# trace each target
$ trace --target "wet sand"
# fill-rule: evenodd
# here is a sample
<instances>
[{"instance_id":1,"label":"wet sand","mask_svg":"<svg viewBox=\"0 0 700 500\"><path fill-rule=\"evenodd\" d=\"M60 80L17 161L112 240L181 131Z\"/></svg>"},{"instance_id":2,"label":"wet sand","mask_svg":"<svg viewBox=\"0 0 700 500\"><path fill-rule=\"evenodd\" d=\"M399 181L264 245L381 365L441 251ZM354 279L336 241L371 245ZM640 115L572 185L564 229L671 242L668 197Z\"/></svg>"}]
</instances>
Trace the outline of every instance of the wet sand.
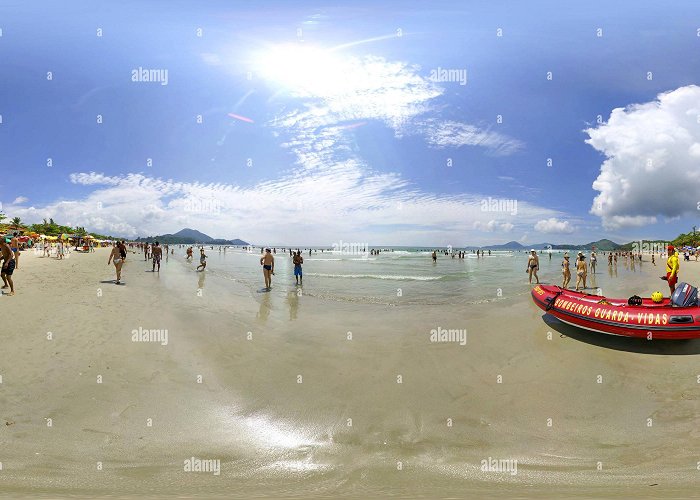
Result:
<instances>
[{"instance_id":1,"label":"wet sand","mask_svg":"<svg viewBox=\"0 0 700 500\"><path fill-rule=\"evenodd\" d=\"M0 361L0 429L1 495L224 496L408 496L595 497L693 496L697 477L696 420L700 412L700 388L697 363L700 341L652 342L587 334L545 317L529 300L527 283L490 302L468 306L394 306L329 301L297 294L294 287L276 286L268 294L234 281L215 280L172 257L158 275L140 257L131 253L124 270L125 287L112 284L113 266L106 266L108 252L102 250L60 261L23 254L22 267L16 274L17 296L0 298L4 319L22 318L4 331ZM467 330L467 342L431 343L430 331L439 328ZM220 473L185 471L182 463L191 458L220 461ZM646 263L636 280L668 292L658 277L664 270ZM517 460L517 471L481 471L482 460ZM700 283L700 264L681 262L681 279ZM629 283L611 281L603 288L607 295L630 296ZM159 342L133 342L133 331L161 330Z\"/></svg>"}]
</instances>

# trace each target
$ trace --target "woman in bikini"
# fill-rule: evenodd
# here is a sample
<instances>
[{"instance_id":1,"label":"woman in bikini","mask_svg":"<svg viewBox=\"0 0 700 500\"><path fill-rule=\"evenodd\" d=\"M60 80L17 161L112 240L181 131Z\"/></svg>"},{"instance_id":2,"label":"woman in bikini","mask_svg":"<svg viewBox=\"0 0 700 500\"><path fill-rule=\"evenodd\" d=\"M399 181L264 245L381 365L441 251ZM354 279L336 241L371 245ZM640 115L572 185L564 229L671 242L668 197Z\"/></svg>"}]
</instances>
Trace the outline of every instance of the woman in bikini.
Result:
<instances>
[{"instance_id":1,"label":"woman in bikini","mask_svg":"<svg viewBox=\"0 0 700 500\"><path fill-rule=\"evenodd\" d=\"M117 276L116 284L120 284L121 276L121 270L124 262L119 244L115 243L110 255L108 262L108 265L113 262L116 270L116 278Z\"/></svg>"},{"instance_id":2,"label":"woman in bikini","mask_svg":"<svg viewBox=\"0 0 700 500\"><path fill-rule=\"evenodd\" d=\"M586 287L587 265L585 261L585 257L583 254L579 254L579 259L576 266L577 268L577 274L576 291L579 291L580 284L583 284L583 288L585 291Z\"/></svg>"},{"instance_id":3,"label":"woman in bikini","mask_svg":"<svg viewBox=\"0 0 700 500\"><path fill-rule=\"evenodd\" d=\"M563 280L562 288L567 288L571 278L570 267L569 256L568 252L564 254L564 259L561 264L562 268Z\"/></svg>"}]
</instances>

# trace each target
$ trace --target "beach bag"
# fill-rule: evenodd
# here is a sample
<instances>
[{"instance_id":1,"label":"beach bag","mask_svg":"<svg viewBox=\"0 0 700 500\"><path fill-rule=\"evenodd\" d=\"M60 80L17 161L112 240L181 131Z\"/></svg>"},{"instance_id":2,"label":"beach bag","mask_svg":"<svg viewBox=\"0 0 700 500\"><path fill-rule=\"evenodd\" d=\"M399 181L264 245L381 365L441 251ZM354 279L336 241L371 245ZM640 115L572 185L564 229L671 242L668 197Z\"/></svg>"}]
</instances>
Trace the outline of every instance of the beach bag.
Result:
<instances>
[{"instance_id":1,"label":"beach bag","mask_svg":"<svg viewBox=\"0 0 700 500\"><path fill-rule=\"evenodd\" d=\"M672 295L671 300L673 305L681 307L690 307L698 305L698 292L697 288L682 282L677 284L676 288Z\"/></svg>"}]
</instances>

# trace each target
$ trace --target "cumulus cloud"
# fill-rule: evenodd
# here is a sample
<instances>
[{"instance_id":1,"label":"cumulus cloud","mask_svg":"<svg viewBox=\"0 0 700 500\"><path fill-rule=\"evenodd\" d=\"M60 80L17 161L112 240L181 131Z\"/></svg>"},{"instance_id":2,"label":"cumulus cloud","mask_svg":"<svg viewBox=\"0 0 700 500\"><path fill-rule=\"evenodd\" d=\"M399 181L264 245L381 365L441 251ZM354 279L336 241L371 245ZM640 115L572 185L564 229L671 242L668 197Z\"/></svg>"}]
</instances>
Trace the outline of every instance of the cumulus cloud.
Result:
<instances>
[{"instance_id":1,"label":"cumulus cloud","mask_svg":"<svg viewBox=\"0 0 700 500\"><path fill-rule=\"evenodd\" d=\"M551 234L556 233L570 234L574 232L574 229L571 225L568 220L562 220L552 217L551 218L540 220L534 225L534 229L539 232Z\"/></svg>"},{"instance_id":2,"label":"cumulus cloud","mask_svg":"<svg viewBox=\"0 0 700 500\"><path fill-rule=\"evenodd\" d=\"M474 229L483 231L488 232L509 232L515 227L513 223L507 222L502 222L495 220L491 220L487 222L475 221L473 225Z\"/></svg>"},{"instance_id":3,"label":"cumulus cloud","mask_svg":"<svg viewBox=\"0 0 700 500\"><path fill-rule=\"evenodd\" d=\"M658 95L656 100L613 110L607 123L586 130L589 136L586 142L606 156L599 174L592 187L600 193L595 197L590 212L601 217L603 225L607 230L656 223L660 215L668 218L696 212L700 198L700 128L698 122L700 115L700 87L691 85Z\"/></svg>"}]
</instances>

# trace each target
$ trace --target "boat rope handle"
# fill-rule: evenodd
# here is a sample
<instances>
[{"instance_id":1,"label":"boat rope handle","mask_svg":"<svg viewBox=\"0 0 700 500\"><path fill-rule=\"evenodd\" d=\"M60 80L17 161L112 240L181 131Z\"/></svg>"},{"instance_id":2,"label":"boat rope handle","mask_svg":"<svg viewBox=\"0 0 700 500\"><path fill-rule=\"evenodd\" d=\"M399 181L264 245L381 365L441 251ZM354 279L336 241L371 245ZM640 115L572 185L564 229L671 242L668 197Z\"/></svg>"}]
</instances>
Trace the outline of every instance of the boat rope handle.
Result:
<instances>
[{"instance_id":1,"label":"boat rope handle","mask_svg":"<svg viewBox=\"0 0 700 500\"><path fill-rule=\"evenodd\" d=\"M553 307L555 302L559 295L560 295L564 292L560 290L560 291L555 294L552 298L547 306L546 305L545 311L548 311Z\"/></svg>"}]
</instances>

